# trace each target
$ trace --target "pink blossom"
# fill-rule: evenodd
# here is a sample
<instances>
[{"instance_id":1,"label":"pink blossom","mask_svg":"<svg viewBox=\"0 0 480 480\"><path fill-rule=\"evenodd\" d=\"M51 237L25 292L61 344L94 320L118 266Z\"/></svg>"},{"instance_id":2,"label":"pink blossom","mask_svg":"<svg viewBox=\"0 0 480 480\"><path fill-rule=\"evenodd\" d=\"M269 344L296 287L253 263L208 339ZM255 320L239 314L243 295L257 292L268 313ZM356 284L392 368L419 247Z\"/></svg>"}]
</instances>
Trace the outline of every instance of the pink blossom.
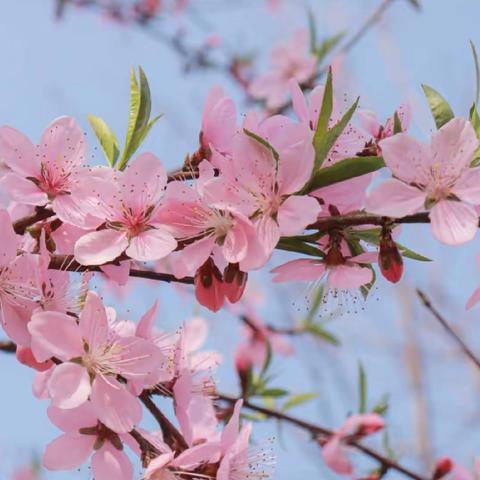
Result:
<instances>
[{"instance_id":1,"label":"pink blossom","mask_svg":"<svg viewBox=\"0 0 480 480\"><path fill-rule=\"evenodd\" d=\"M96 294L89 292L77 323L71 316L57 312L35 312L28 327L32 337L32 350L37 361L42 362L53 357L63 362L53 368L47 381L46 388L54 406L65 409L78 407L90 399L100 421L116 432L128 432L141 420L142 410L138 401L126 387L117 380L116 376L120 375L127 380L132 379L146 378L162 360L162 354L152 342L139 338L120 337L110 326L105 308Z\"/></svg>"},{"instance_id":2,"label":"pink blossom","mask_svg":"<svg viewBox=\"0 0 480 480\"><path fill-rule=\"evenodd\" d=\"M274 282L301 281L319 281L326 276L326 284L328 288L341 290L348 289L356 289L373 281L373 273L371 269L366 266L377 259L378 254L371 252L366 252L356 256L346 257L337 249L330 251L325 258L317 259L301 259L293 260L273 269L272 272L276 275L273 279Z\"/></svg>"},{"instance_id":3,"label":"pink blossom","mask_svg":"<svg viewBox=\"0 0 480 480\"><path fill-rule=\"evenodd\" d=\"M226 96L222 88L218 86L214 86L209 92L205 104L202 116L202 123L200 136L200 140L203 154L207 158L215 165L215 155L212 156L212 151L225 155L231 155L233 139L236 129L236 110L234 102L231 98Z\"/></svg>"},{"instance_id":4,"label":"pink blossom","mask_svg":"<svg viewBox=\"0 0 480 480\"><path fill-rule=\"evenodd\" d=\"M290 80L294 79L300 84L304 84L312 80L316 74L317 64L317 60L316 56L309 52L309 35L307 30L302 29L295 32L287 41L277 44L273 49L271 55L271 68L269 72L256 78L250 85L248 91L253 98L266 101L266 107L270 110L275 110L285 105L289 99L289 84Z\"/></svg>"},{"instance_id":5,"label":"pink blossom","mask_svg":"<svg viewBox=\"0 0 480 480\"><path fill-rule=\"evenodd\" d=\"M351 415L345 422L328 440L322 447L322 457L329 468L341 475L352 475L353 471L353 466L348 456L348 440L354 438L358 439L375 433L384 428L384 422L383 418L376 414L365 414L361 415Z\"/></svg>"},{"instance_id":6,"label":"pink blossom","mask_svg":"<svg viewBox=\"0 0 480 480\"><path fill-rule=\"evenodd\" d=\"M261 367L265 364L269 345L273 352L285 355L290 355L294 350L284 335L278 333L270 329L258 316L249 314L248 318L248 322L244 322L243 332L246 339L238 344L235 359L236 365L245 365Z\"/></svg>"},{"instance_id":7,"label":"pink blossom","mask_svg":"<svg viewBox=\"0 0 480 480\"><path fill-rule=\"evenodd\" d=\"M240 262L241 269L257 268L265 264L282 235L291 236L301 234L307 225L315 221L321 208L314 198L297 194L309 180L313 169L314 151L312 144L312 132L304 125L291 123L286 117L276 116L261 122L254 116L248 116L244 126L270 143L275 152L241 131L234 138L234 146L232 160L226 159L221 167L221 176L210 181L205 189L212 206L237 212L252 218L258 240L262 248L256 250L256 255L251 257L249 262Z\"/></svg>"},{"instance_id":8,"label":"pink blossom","mask_svg":"<svg viewBox=\"0 0 480 480\"><path fill-rule=\"evenodd\" d=\"M131 162L124 172L115 171L113 181L92 178L80 191L86 211L92 215L101 216L105 221L105 228L86 234L76 242L74 252L76 260L83 265L99 265L112 261L124 252L131 258L140 261L151 261L163 258L175 249L177 245L176 241L164 226L159 224L155 216L158 210L163 191L167 182L166 172L160 162L154 155L144 153Z\"/></svg>"},{"instance_id":9,"label":"pink blossom","mask_svg":"<svg viewBox=\"0 0 480 480\"><path fill-rule=\"evenodd\" d=\"M133 466L123 450L123 442L124 438L106 427L97 417L93 405L88 402L78 407L66 410L50 406L48 410L48 415L51 421L65 433L62 434L47 445L42 461L43 465L50 470L72 470L79 467L93 454L91 461L93 474L96 480L110 480L114 478L120 480L133 480Z\"/></svg>"},{"instance_id":10,"label":"pink blossom","mask_svg":"<svg viewBox=\"0 0 480 480\"><path fill-rule=\"evenodd\" d=\"M472 125L463 119L455 118L434 133L430 145L424 145L406 134L395 135L380 142L386 165L392 172L395 178L385 181L372 192L367 201L367 207L370 212L398 218L426 209L430 210L430 217L433 236L443 243L454 245L473 240L478 227L478 217L474 206L480 203L480 168L470 168L473 155L479 143Z\"/></svg>"},{"instance_id":11,"label":"pink blossom","mask_svg":"<svg viewBox=\"0 0 480 480\"><path fill-rule=\"evenodd\" d=\"M253 267L257 267L257 244L256 231L252 223L245 214L234 209L222 208L216 208L216 203L226 207L222 202L222 198L213 194L209 189L209 184L216 181L212 166L208 161L203 161L199 166L200 175L198 181L191 186L181 182L170 182L167 188L164 205L159 211L158 217L163 223L168 224L170 230L177 240L185 245L175 254L175 261L172 266L174 274L179 278L194 274L209 258L214 252L218 252L225 262L234 264L239 263L240 269L245 271Z\"/></svg>"},{"instance_id":12,"label":"pink blossom","mask_svg":"<svg viewBox=\"0 0 480 480\"><path fill-rule=\"evenodd\" d=\"M19 345L30 346L30 335L27 329L27 324L36 305L35 301L39 293L35 280L35 272L38 267L38 256L29 254L22 254L17 256L17 249L19 242L13 228L8 211L0 210L0 222L2 226L0 230L0 295L1 323L7 335Z\"/></svg>"},{"instance_id":13,"label":"pink blossom","mask_svg":"<svg viewBox=\"0 0 480 480\"><path fill-rule=\"evenodd\" d=\"M358 115L361 125L366 132L370 134L373 140L377 142L394 135L394 116L391 117L386 120L385 124L380 123L377 115L375 112L368 110L360 110ZM400 105L396 112L400 121L402 132L406 132L408 130L411 120L411 108L409 103L405 102Z\"/></svg>"},{"instance_id":14,"label":"pink blossom","mask_svg":"<svg viewBox=\"0 0 480 480\"><path fill-rule=\"evenodd\" d=\"M38 145L34 145L28 138L12 127L4 126L0 128L0 155L11 170L1 179L1 185L17 202L33 205L45 205L50 204L57 215L62 221L82 227L89 225L90 218L81 214L79 200L74 194L77 186L86 181L93 173L81 166L85 159L85 146L84 134L74 119L70 117L60 117L52 122L45 130Z\"/></svg>"}]
</instances>

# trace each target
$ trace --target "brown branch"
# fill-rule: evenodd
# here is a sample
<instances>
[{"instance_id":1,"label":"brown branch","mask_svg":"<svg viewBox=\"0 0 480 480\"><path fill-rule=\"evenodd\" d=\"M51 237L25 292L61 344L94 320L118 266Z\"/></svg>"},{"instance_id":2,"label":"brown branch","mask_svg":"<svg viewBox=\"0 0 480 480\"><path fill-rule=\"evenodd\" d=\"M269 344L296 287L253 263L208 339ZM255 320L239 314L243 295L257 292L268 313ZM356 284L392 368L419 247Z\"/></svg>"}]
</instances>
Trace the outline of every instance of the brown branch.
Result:
<instances>
[{"instance_id":1,"label":"brown branch","mask_svg":"<svg viewBox=\"0 0 480 480\"><path fill-rule=\"evenodd\" d=\"M2 351L6 353L15 353L16 351L16 346L14 342L8 341L0 341L0 351Z\"/></svg>"},{"instance_id":2,"label":"brown branch","mask_svg":"<svg viewBox=\"0 0 480 480\"><path fill-rule=\"evenodd\" d=\"M171 446L172 450L177 450L182 451L188 449L188 445L182 435L164 414L160 410L151 398L148 392L144 391L139 397L142 402L159 424L162 430L166 442Z\"/></svg>"},{"instance_id":3,"label":"brown branch","mask_svg":"<svg viewBox=\"0 0 480 480\"><path fill-rule=\"evenodd\" d=\"M249 400L244 400L244 407L263 414L271 418L274 418L289 423L309 432L314 436L321 435L329 437L333 435L333 431L320 426L289 415L272 409L253 404ZM394 470L414 480L429 480L428 477L424 477L404 467L393 460L380 454L374 450L361 444L357 441L353 440L348 444L368 456L374 459L380 463L383 469L390 470ZM223 394L217 394L218 398L233 405L239 398Z\"/></svg>"},{"instance_id":4,"label":"brown branch","mask_svg":"<svg viewBox=\"0 0 480 480\"><path fill-rule=\"evenodd\" d=\"M74 272L101 272L100 266L84 266L75 261L73 255L53 255L50 262L49 267L51 269L58 270L62 270ZM178 279L172 274L161 273L149 270L131 269L130 272L131 277L147 279L172 283L172 282L190 285L194 283L194 279L191 277L187 277L180 279Z\"/></svg>"},{"instance_id":5,"label":"brown branch","mask_svg":"<svg viewBox=\"0 0 480 480\"><path fill-rule=\"evenodd\" d=\"M416 289L417 294L420 299L422 303L431 313L445 329L453 340L459 345L461 349L468 358L480 369L480 360L473 352L459 335L455 331L449 324L446 320L432 304L429 298L420 289Z\"/></svg>"},{"instance_id":6,"label":"brown branch","mask_svg":"<svg viewBox=\"0 0 480 480\"><path fill-rule=\"evenodd\" d=\"M46 220L56 214L51 210L46 209L42 207L37 207L35 213L31 215L21 218L13 223L13 228L16 233L20 235L23 235L28 227L29 227L40 221Z\"/></svg>"}]
</instances>

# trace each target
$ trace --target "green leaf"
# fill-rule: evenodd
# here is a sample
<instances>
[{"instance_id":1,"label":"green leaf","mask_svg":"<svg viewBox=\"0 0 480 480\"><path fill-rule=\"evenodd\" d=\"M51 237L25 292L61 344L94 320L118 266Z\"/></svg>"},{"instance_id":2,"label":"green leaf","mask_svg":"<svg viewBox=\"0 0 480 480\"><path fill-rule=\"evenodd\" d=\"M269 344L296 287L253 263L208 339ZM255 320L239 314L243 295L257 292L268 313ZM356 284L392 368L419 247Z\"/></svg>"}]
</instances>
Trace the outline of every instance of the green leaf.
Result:
<instances>
[{"instance_id":1,"label":"green leaf","mask_svg":"<svg viewBox=\"0 0 480 480\"><path fill-rule=\"evenodd\" d=\"M315 323L308 323L305 327L305 331L315 336L316 337L334 345L340 345L340 342L337 337L330 332L324 329L322 325Z\"/></svg>"},{"instance_id":2,"label":"green leaf","mask_svg":"<svg viewBox=\"0 0 480 480\"><path fill-rule=\"evenodd\" d=\"M294 238L282 237L278 243L275 248L281 250L294 252L301 253L312 256L317 257L322 257L324 256L323 252L316 247L304 242L298 240Z\"/></svg>"},{"instance_id":3,"label":"green leaf","mask_svg":"<svg viewBox=\"0 0 480 480\"><path fill-rule=\"evenodd\" d=\"M316 172L320 167L323 161L321 157L321 149L320 147L328 130L328 126L331 116L333 108L333 89L332 70L330 67L329 69L323 96L322 103L317 120L317 125L313 140L313 145L315 149L315 158L313 172Z\"/></svg>"},{"instance_id":4,"label":"green leaf","mask_svg":"<svg viewBox=\"0 0 480 480\"><path fill-rule=\"evenodd\" d=\"M263 381L272 361L272 350L270 342L267 339L266 344L266 346L267 352L264 364L261 371L259 381Z\"/></svg>"},{"instance_id":5,"label":"green leaf","mask_svg":"<svg viewBox=\"0 0 480 480\"><path fill-rule=\"evenodd\" d=\"M323 168L314 174L311 180L305 189L303 193L308 193L321 187L327 186L376 171L384 167L385 165L383 158L376 156L369 157L354 157L345 159L338 162L331 166Z\"/></svg>"},{"instance_id":6,"label":"green leaf","mask_svg":"<svg viewBox=\"0 0 480 480\"><path fill-rule=\"evenodd\" d=\"M359 408L358 410L360 414L366 413L367 409L367 380L365 371L362 364L359 362Z\"/></svg>"},{"instance_id":7,"label":"green leaf","mask_svg":"<svg viewBox=\"0 0 480 480\"><path fill-rule=\"evenodd\" d=\"M277 398L279 397L283 397L289 395L289 391L279 388L268 388L270 389L266 389L259 391L256 392L256 396L269 397Z\"/></svg>"},{"instance_id":8,"label":"green leaf","mask_svg":"<svg viewBox=\"0 0 480 480\"><path fill-rule=\"evenodd\" d=\"M480 119L477 108L475 102L470 109L470 121L475 130L478 138L480 138ZM474 153L473 159L471 163L471 167L475 167L479 166L480 162L480 145Z\"/></svg>"},{"instance_id":9,"label":"green leaf","mask_svg":"<svg viewBox=\"0 0 480 480\"><path fill-rule=\"evenodd\" d=\"M114 133L102 118L89 114L88 116L88 120L101 146L105 156L110 166L114 166L119 156L119 148L118 141Z\"/></svg>"},{"instance_id":10,"label":"green leaf","mask_svg":"<svg viewBox=\"0 0 480 480\"><path fill-rule=\"evenodd\" d=\"M429 258L415 252L409 249L403 245L398 243L396 243L398 248L399 248L401 255L407 258L419 261L426 262L430 262L433 261Z\"/></svg>"},{"instance_id":11,"label":"green leaf","mask_svg":"<svg viewBox=\"0 0 480 480\"><path fill-rule=\"evenodd\" d=\"M151 95L150 90L146 76L141 67L139 67L139 84L137 81L135 72L132 68L131 74L130 99L130 106L129 119L124 149L121 160L118 164L118 169L123 170L126 166L128 161L135 152L148 133L153 123L149 122L151 111Z\"/></svg>"},{"instance_id":12,"label":"green leaf","mask_svg":"<svg viewBox=\"0 0 480 480\"><path fill-rule=\"evenodd\" d=\"M449 104L437 91L430 87L426 85L421 85L427 98L437 129L441 128L444 125L454 118L454 114Z\"/></svg>"},{"instance_id":13,"label":"green leaf","mask_svg":"<svg viewBox=\"0 0 480 480\"><path fill-rule=\"evenodd\" d=\"M345 32L340 32L327 38L322 42L318 48L316 48L314 52L317 57L319 64L326 58L345 36Z\"/></svg>"},{"instance_id":14,"label":"green leaf","mask_svg":"<svg viewBox=\"0 0 480 480\"><path fill-rule=\"evenodd\" d=\"M476 91L475 104L478 105L480 98L480 67L479 60L477 52L475 45L471 40L470 42L475 65L476 85Z\"/></svg>"},{"instance_id":15,"label":"green leaf","mask_svg":"<svg viewBox=\"0 0 480 480\"><path fill-rule=\"evenodd\" d=\"M397 111L395 111L394 116L394 134L398 134L403 132L403 130L401 122L398 114Z\"/></svg>"},{"instance_id":16,"label":"green leaf","mask_svg":"<svg viewBox=\"0 0 480 480\"><path fill-rule=\"evenodd\" d=\"M277 164L278 164L279 159L279 155L275 148L265 139L262 137L249 130L244 128L243 130L245 134L259 143L268 149L272 154Z\"/></svg>"},{"instance_id":17,"label":"green leaf","mask_svg":"<svg viewBox=\"0 0 480 480\"><path fill-rule=\"evenodd\" d=\"M339 137L350 121L358 105L359 99L358 97L356 101L352 106L334 126L323 134L317 136L318 126L314 137L315 159L314 170L313 168L314 176L319 170L320 166L321 166Z\"/></svg>"},{"instance_id":18,"label":"green leaf","mask_svg":"<svg viewBox=\"0 0 480 480\"><path fill-rule=\"evenodd\" d=\"M373 406L372 412L382 416L386 414L388 410L389 406L389 395L385 394L374 407Z\"/></svg>"},{"instance_id":19,"label":"green leaf","mask_svg":"<svg viewBox=\"0 0 480 480\"><path fill-rule=\"evenodd\" d=\"M304 393L302 394L292 395L283 405L281 409L282 413L295 407L305 403L319 396L317 393Z\"/></svg>"}]
</instances>

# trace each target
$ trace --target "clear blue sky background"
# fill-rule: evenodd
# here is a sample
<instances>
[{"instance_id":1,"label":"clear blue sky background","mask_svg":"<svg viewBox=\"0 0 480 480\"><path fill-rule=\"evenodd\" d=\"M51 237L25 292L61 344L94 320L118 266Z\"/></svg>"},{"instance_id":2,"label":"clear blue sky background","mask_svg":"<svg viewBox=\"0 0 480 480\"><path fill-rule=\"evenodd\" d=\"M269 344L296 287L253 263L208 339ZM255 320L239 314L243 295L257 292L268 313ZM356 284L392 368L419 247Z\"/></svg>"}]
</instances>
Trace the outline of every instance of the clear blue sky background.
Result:
<instances>
[{"instance_id":1,"label":"clear blue sky background","mask_svg":"<svg viewBox=\"0 0 480 480\"><path fill-rule=\"evenodd\" d=\"M357 406L356 368L361 359L368 373L371 404L386 392L390 394L391 410L388 417L393 446L411 467L423 471L430 456L450 453L467 466L480 451L479 378L416 300L412 289L418 285L428 291L474 347L480 352L478 313L465 314L463 306L480 277L473 258L480 252L478 240L458 249L446 248L431 240L428 227L404 227L402 242L436 260L428 265L407 261L407 274L397 288L380 281L367 304L357 314L346 314L348 299L342 302L343 314L328 325L342 341L342 348L335 348L309 339L296 342L298 353L296 361L276 360L274 368L278 375L277 385L299 392L316 391L320 398L295 412L334 428ZM87 131L94 163L102 161L85 118L89 112L102 116L121 137L125 129L128 106L128 79L130 66L142 65L148 75L152 90L154 111L165 113L145 144L145 149L152 150L170 167L178 166L186 153L195 149L202 105L209 87L220 82L237 100L243 97L233 84L219 73L195 73L184 77L177 57L167 48L139 29L111 24L88 12L72 10L60 24L53 21L53 3L49 0L2 1L0 45L3 66L0 77L0 123L13 125L36 139L51 119L64 114L75 116ZM389 115L404 98L411 99L416 111L412 130L420 136L428 134L433 126L421 96L420 83L432 85L443 93L460 116L466 113L474 95L474 72L468 39L480 43L478 24L480 5L476 0L423 0L424 10L419 15L405 1L397 0L381 23L347 56L341 84L353 95L361 94L363 106L377 110L381 116ZM214 0L195 0L196 22L225 38L225 46L233 51L257 51L260 65L266 61L271 44L305 22L304 5L310 4L317 18L319 34L329 35L341 29L354 30L379 0L335 0L287 1L287 7L276 16L268 16L260 0L237 2ZM46 404L31 397L31 371L16 364L13 358L2 355L0 367L3 388L0 403L0 479L6 478L11 465L25 462L58 433L45 416ZM322 466L317 448L298 430L268 424L257 427L256 439L277 435L278 478L336 478ZM194 312L180 296L172 296L168 286L137 283L121 302L106 294L126 316L137 319L156 297L162 302L158 325L174 328ZM219 372L221 390L234 393L236 386L231 374L233 351L240 325L228 313L215 316L201 312L213 320L209 345L225 354L225 363ZM268 300L261 313L271 322L288 323L300 314L304 288L290 286L278 292L268 288ZM90 477L85 467L79 474L47 473L44 478L55 480ZM258 274L252 282L266 284L267 275ZM194 39L205 37L198 25L193 28ZM370 465L359 458L361 468Z\"/></svg>"}]
</instances>

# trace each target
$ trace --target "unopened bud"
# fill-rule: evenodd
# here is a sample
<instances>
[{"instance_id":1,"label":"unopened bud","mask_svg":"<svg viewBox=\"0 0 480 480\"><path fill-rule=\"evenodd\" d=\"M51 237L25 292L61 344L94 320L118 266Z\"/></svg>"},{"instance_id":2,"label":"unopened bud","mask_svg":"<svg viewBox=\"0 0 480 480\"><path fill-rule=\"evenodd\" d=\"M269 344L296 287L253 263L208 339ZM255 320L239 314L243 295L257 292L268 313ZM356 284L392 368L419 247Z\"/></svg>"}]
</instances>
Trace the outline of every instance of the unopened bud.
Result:
<instances>
[{"instance_id":1,"label":"unopened bud","mask_svg":"<svg viewBox=\"0 0 480 480\"><path fill-rule=\"evenodd\" d=\"M238 263L234 264L228 264L224 271L224 279L223 290L226 297L230 303L235 303L240 300L242 296L246 286L248 278L248 273L241 271L239 267Z\"/></svg>"},{"instance_id":2,"label":"unopened bud","mask_svg":"<svg viewBox=\"0 0 480 480\"><path fill-rule=\"evenodd\" d=\"M432 478L434 480L438 480L442 478L449 473L450 473L453 467L453 461L448 457L441 457L436 461L434 471Z\"/></svg>"},{"instance_id":3,"label":"unopened bud","mask_svg":"<svg viewBox=\"0 0 480 480\"><path fill-rule=\"evenodd\" d=\"M394 240L392 238L390 229L384 228L382 231L379 247L379 265L383 276L389 281L396 284L401 278L403 273L403 259Z\"/></svg>"}]
</instances>

